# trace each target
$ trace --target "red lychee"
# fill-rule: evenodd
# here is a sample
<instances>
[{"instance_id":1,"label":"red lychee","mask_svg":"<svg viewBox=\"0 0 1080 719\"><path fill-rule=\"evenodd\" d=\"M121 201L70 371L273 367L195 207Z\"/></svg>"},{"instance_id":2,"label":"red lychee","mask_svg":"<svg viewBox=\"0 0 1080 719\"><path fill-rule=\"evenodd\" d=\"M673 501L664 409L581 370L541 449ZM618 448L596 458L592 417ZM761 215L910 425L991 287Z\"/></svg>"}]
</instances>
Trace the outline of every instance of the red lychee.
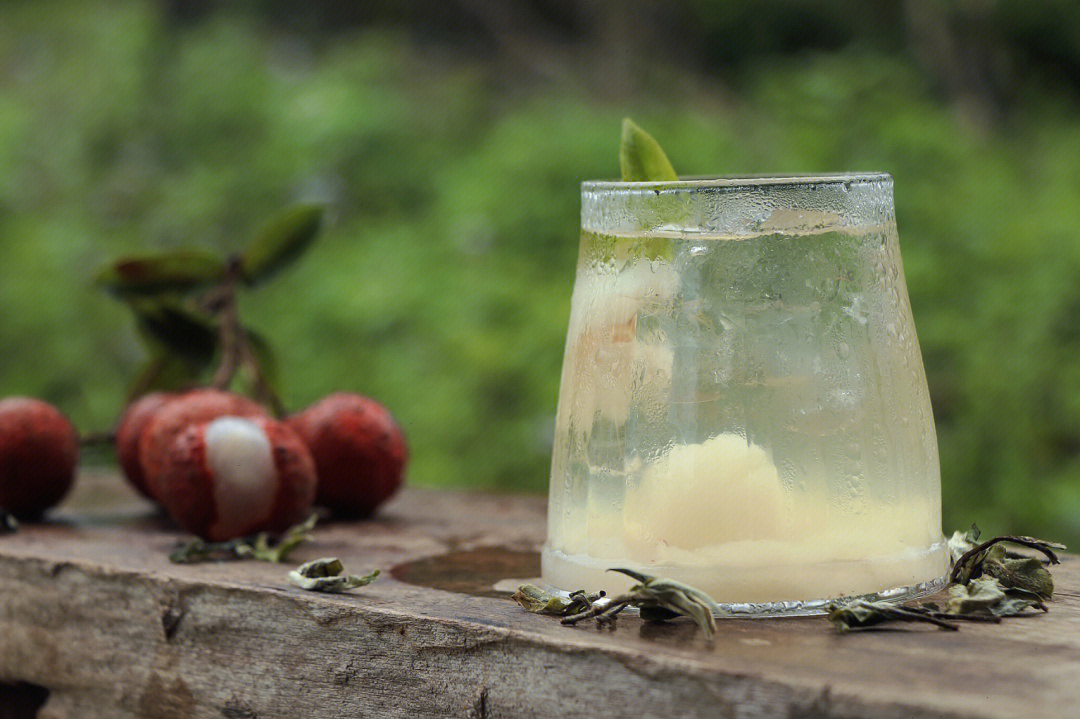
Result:
<instances>
[{"instance_id":1,"label":"red lychee","mask_svg":"<svg viewBox=\"0 0 1080 719\"><path fill-rule=\"evenodd\" d=\"M208 422L189 425L176 436L164 456L157 488L159 501L172 518L184 529L212 541L224 541L262 531L281 532L306 518L310 513L315 493L316 478L313 460L299 437L284 424L265 417L240 417L224 416Z\"/></svg>"},{"instance_id":2,"label":"red lychee","mask_svg":"<svg viewBox=\"0 0 1080 719\"><path fill-rule=\"evenodd\" d=\"M33 519L60 501L74 483L79 451L78 437L74 426L61 412L51 405L36 399L19 397L0 400L0 507L20 518Z\"/></svg>"},{"instance_id":3,"label":"red lychee","mask_svg":"<svg viewBox=\"0 0 1080 719\"><path fill-rule=\"evenodd\" d=\"M146 497L150 497L139 454L139 444L140 438L158 410L170 401L178 397L177 393L167 393L155 392L143 396L127 407L118 425L116 433L116 449L118 460L125 475L133 487Z\"/></svg>"},{"instance_id":4,"label":"red lychee","mask_svg":"<svg viewBox=\"0 0 1080 719\"><path fill-rule=\"evenodd\" d=\"M232 393L211 389L199 389L184 394L164 404L152 417L138 440L139 456L145 487L150 497L160 501L160 486L166 457L176 437L190 425L208 422L223 416L244 417L267 417L266 410L254 401Z\"/></svg>"},{"instance_id":5,"label":"red lychee","mask_svg":"<svg viewBox=\"0 0 1080 719\"><path fill-rule=\"evenodd\" d=\"M316 502L343 516L362 516L370 514L397 491L402 483L409 452L407 442L403 432L386 408L370 398L352 394L338 393L329 396L286 420L308 447L315 462L318 478Z\"/></svg>"}]
</instances>

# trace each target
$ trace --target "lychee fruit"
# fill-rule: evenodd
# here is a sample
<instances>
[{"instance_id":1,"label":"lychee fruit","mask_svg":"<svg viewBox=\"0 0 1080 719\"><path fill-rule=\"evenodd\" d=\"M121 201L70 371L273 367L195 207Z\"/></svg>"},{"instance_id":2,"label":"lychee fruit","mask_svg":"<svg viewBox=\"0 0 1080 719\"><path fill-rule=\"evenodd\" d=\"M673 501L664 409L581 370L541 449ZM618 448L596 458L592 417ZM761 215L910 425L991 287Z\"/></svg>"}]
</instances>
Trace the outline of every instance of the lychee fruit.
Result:
<instances>
[{"instance_id":1,"label":"lychee fruit","mask_svg":"<svg viewBox=\"0 0 1080 719\"><path fill-rule=\"evenodd\" d=\"M343 516L362 516L370 514L397 491L402 484L409 453L405 435L388 410L373 399L353 394L337 393L329 396L286 420L308 447L315 462L318 478L316 502Z\"/></svg>"},{"instance_id":2,"label":"lychee fruit","mask_svg":"<svg viewBox=\"0 0 1080 719\"><path fill-rule=\"evenodd\" d=\"M224 416L241 417L267 417L266 411L262 406L247 398L228 392L211 389L198 389L186 393L162 405L152 416L138 440L138 452L145 488L151 498L160 501L160 486L166 458L176 437L190 425L208 422Z\"/></svg>"},{"instance_id":3,"label":"lychee fruit","mask_svg":"<svg viewBox=\"0 0 1080 719\"><path fill-rule=\"evenodd\" d=\"M150 496L139 455L139 442L143 432L150 423L157 411L167 403L179 396L175 393L154 392L145 395L134 402L127 407L118 425L116 433L116 452L123 472L133 487L141 494L149 498Z\"/></svg>"},{"instance_id":4,"label":"lychee fruit","mask_svg":"<svg viewBox=\"0 0 1080 719\"><path fill-rule=\"evenodd\" d=\"M34 519L61 500L73 484L79 453L79 444L76 430L70 421L55 407L37 399L18 397L0 400L0 507L20 518Z\"/></svg>"},{"instance_id":5,"label":"lychee fruit","mask_svg":"<svg viewBox=\"0 0 1080 719\"><path fill-rule=\"evenodd\" d=\"M161 473L157 485L158 499L171 517L184 529L211 541L224 541L262 531L281 532L306 518L310 513L315 494L316 478L314 462L300 438L283 423L264 417L244 417L224 416L208 422L190 424L176 436L161 460Z\"/></svg>"}]
</instances>

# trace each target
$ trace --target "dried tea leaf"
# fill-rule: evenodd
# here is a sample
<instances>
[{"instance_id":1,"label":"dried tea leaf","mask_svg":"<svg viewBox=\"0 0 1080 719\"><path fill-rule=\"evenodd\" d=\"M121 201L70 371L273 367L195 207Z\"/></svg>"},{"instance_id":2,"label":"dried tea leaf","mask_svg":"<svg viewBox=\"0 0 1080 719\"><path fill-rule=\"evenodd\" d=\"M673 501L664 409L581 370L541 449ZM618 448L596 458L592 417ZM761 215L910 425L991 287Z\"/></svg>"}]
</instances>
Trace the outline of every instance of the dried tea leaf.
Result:
<instances>
[{"instance_id":1,"label":"dried tea leaf","mask_svg":"<svg viewBox=\"0 0 1080 719\"><path fill-rule=\"evenodd\" d=\"M876 601L856 600L845 604L835 603L827 607L828 618L840 633L845 633L854 630L863 629L894 621L909 622L922 622L934 624L944 630L954 631L958 629L956 625L942 619L938 612L925 608L905 607L885 601Z\"/></svg>"},{"instance_id":2,"label":"dried tea leaf","mask_svg":"<svg viewBox=\"0 0 1080 719\"><path fill-rule=\"evenodd\" d=\"M317 519L317 514L312 514L307 520L288 529L276 543L271 541L271 535L265 532L257 534L251 541L239 544L235 550L237 557L243 559L249 558L259 561L278 563L284 562L294 550L303 544L314 539L310 533L314 529Z\"/></svg>"},{"instance_id":3,"label":"dried tea leaf","mask_svg":"<svg viewBox=\"0 0 1080 719\"><path fill-rule=\"evenodd\" d=\"M561 616L575 614L590 609L596 601L604 597L604 593L587 593L583 590L574 591L567 597L550 592L531 584L523 584L511 597L523 608L532 613Z\"/></svg>"},{"instance_id":4,"label":"dried tea leaf","mask_svg":"<svg viewBox=\"0 0 1080 719\"><path fill-rule=\"evenodd\" d=\"M313 591L335 593L340 593L371 584L379 576L380 571L376 569L372 573L362 576L341 574L344 568L342 562L336 558L322 558L302 564L296 569L289 572L288 577L292 583L307 591Z\"/></svg>"},{"instance_id":5,"label":"dried tea leaf","mask_svg":"<svg viewBox=\"0 0 1080 719\"><path fill-rule=\"evenodd\" d=\"M613 624L616 616L627 607L634 607L640 610L642 618L648 621L664 621L679 616L688 616L700 627L709 639L715 634L716 628L714 613L722 615L727 613L704 592L676 581L652 576L631 569L614 568L609 570L625 574L638 581L628 592L607 601L595 603L586 610L564 617L560 623L571 626L582 620L593 618L597 620L598 627Z\"/></svg>"},{"instance_id":6,"label":"dried tea leaf","mask_svg":"<svg viewBox=\"0 0 1080 719\"><path fill-rule=\"evenodd\" d=\"M984 565L988 559L998 561L1009 556L1005 549L997 546L1003 543L1015 544L1037 550L1045 555L1051 565L1060 563L1054 550L1064 550L1065 545L1025 536L1010 536L995 537L974 547L963 554L954 564L949 578L952 583L966 584L972 579L977 578L984 573ZM1050 588L1052 593L1052 582Z\"/></svg>"},{"instance_id":7,"label":"dried tea leaf","mask_svg":"<svg viewBox=\"0 0 1080 719\"><path fill-rule=\"evenodd\" d=\"M974 548L981 534L981 532L974 522L970 529L965 532L955 531L948 541L948 548L952 562L954 563L958 561L962 555Z\"/></svg>"},{"instance_id":8,"label":"dried tea leaf","mask_svg":"<svg viewBox=\"0 0 1080 719\"><path fill-rule=\"evenodd\" d=\"M629 182L676 181L678 177L672 165L657 141L627 117L623 121L619 155L622 181Z\"/></svg>"},{"instance_id":9,"label":"dried tea leaf","mask_svg":"<svg viewBox=\"0 0 1080 719\"><path fill-rule=\"evenodd\" d=\"M221 542L210 542L197 538L178 546L169 556L170 561L177 563L195 563L211 561L225 561L250 560L281 563L300 545L313 539L310 533L316 523L317 515L312 514L307 520L288 529L276 543L270 533L264 532L248 537Z\"/></svg>"},{"instance_id":10,"label":"dried tea leaf","mask_svg":"<svg viewBox=\"0 0 1080 719\"><path fill-rule=\"evenodd\" d=\"M995 545L985 555L982 564L982 575L997 579L1003 587L1021 589L1045 599L1051 598L1054 590L1054 583L1051 573L1041 561L1034 557L1008 558L1003 545Z\"/></svg>"},{"instance_id":11,"label":"dried tea leaf","mask_svg":"<svg viewBox=\"0 0 1080 719\"><path fill-rule=\"evenodd\" d=\"M241 266L244 278L250 283L260 282L269 277L299 257L315 238L321 228L323 216L323 206L303 204L288 208L260 228L241 254Z\"/></svg>"},{"instance_id":12,"label":"dried tea leaf","mask_svg":"<svg viewBox=\"0 0 1080 719\"><path fill-rule=\"evenodd\" d=\"M1013 616L1019 614L1028 608L1033 607L1047 611L1038 595L1022 589L1003 587L995 578L981 578L972 580L966 585L954 585L949 589L950 596L946 608L946 613L952 615L989 614L996 617Z\"/></svg>"},{"instance_id":13,"label":"dried tea leaf","mask_svg":"<svg viewBox=\"0 0 1080 719\"><path fill-rule=\"evenodd\" d=\"M105 267L97 276L96 283L117 295L146 294L155 294L172 291L184 291L219 280L224 276L226 265L224 258L213 252L189 249L164 252L147 256L123 258Z\"/></svg>"}]
</instances>

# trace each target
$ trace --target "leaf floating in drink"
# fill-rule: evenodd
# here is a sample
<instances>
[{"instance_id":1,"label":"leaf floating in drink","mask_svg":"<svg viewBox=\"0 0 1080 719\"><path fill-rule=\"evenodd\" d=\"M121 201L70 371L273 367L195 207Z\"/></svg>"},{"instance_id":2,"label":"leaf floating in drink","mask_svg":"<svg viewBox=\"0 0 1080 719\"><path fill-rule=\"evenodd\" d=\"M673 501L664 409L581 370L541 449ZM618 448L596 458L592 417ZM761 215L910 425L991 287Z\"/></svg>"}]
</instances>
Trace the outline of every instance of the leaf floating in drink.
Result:
<instances>
[{"instance_id":1,"label":"leaf floating in drink","mask_svg":"<svg viewBox=\"0 0 1080 719\"><path fill-rule=\"evenodd\" d=\"M643 620L661 622L680 616L688 616L701 628L708 639L716 633L714 614L723 615L727 613L705 593L693 587L673 580L650 576L635 570L620 568L608 570L625 574L639 582L625 593L608 601L596 603L587 610L566 617L560 622L565 625L573 625L582 620L593 618L598 622L598 626L612 625L619 613L628 607L639 608Z\"/></svg>"},{"instance_id":2,"label":"leaf floating in drink","mask_svg":"<svg viewBox=\"0 0 1080 719\"><path fill-rule=\"evenodd\" d=\"M248 537L222 542L208 542L198 538L180 546L169 555L170 562L179 563L195 563L213 561L248 560L281 563L299 546L313 539L310 533L315 525L317 517L313 514L305 521L288 529L277 542L272 541L271 534L264 532Z\"/></svg>"},{"instance_id":3,"label":"leaf floating in drink","mask_svg":"<svg viewBox=\"0 0 1080 719\"><path fill-rule=\"evenodd\" d=\"M531 584L523 584L511 597L523 608L532 613L560 616L565 616L579 613L591 609L596 602L605 596L604 592L590 593L580 590L570 593L568 597L561 594L550 592Z\"/></svg>"},{"instance_id":4,"label":"leaf floating in drink","mask_svg":"<svg viewBox=\"0 0 1080 719\"><path fill-rule=\"evenodd\" d=\"M677 181L678 176L669 160L657 141L648 133L628 118L623 119L619 157L622 181L630 182Z\"/></svg>"},{"instance_id":5,"label":"leaf floating in drink","mask_svg":"<svg viewBox=\"0 0 1080 719\"><path fill-rule=\"evenodd\" d=\"M322 558L305 563L288 574L290 581L304 590L333 593L340 593L370 584L377 579L380 573L377 569L367 575L343 575L344 568L342 562L336 558Z\"/></svg>"}]
</instances>

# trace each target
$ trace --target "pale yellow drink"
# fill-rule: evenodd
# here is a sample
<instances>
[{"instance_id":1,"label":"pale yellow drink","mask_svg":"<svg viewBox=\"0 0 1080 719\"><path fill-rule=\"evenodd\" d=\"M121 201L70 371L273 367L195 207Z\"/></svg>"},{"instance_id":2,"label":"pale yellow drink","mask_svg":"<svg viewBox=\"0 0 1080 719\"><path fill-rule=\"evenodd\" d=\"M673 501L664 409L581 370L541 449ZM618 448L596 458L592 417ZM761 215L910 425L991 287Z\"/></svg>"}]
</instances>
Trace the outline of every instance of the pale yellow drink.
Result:
<instances>
[{"instance_id":1,"label":"pale yellow drink","mask_svg":"<svg viewBox=\"0 0 1080 719\"><path fill-rule=\"evenodd\" d=\"M549 537L543 556L543 578L558 588L618 591L628 582L607 569L623 565L688 582L725 603L767 603L766 612L812 611L816 600L893 591L910 593L945 574L946 554L940 527L940 483L934 426L891 216L891 181L886 215L763 208L760 220L730 232L674 225L638 232L583 231L556 425L549 509ZM885 190L870 186L871 199Z\"/></svg>"}]
</instances>

